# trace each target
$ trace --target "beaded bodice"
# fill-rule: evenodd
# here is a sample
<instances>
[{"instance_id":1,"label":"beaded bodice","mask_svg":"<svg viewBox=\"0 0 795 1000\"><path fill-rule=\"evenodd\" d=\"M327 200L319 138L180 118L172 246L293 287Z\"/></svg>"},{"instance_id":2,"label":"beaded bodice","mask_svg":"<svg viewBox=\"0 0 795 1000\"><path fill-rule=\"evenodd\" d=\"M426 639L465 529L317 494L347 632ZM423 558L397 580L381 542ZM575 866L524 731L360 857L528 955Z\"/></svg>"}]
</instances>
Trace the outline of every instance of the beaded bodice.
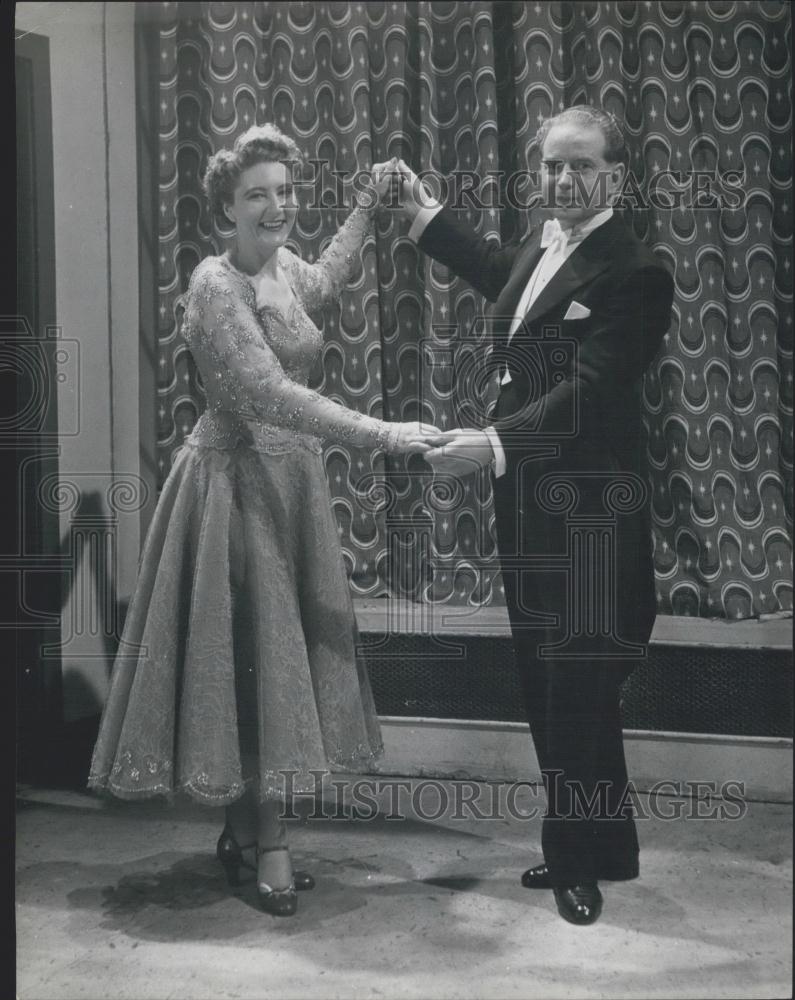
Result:
<instances>
[{"instance_id":1,"label":"beaded bodice","mask_svg":"<svg viewBox=\"0 0 795 1000\"><path fill-rule=\"evenodd\" d=\"M189 444L225 449L234 448L241 442L262 451L289 451L299 446L320 452L322 438L358 446L392 450L395 440L389 424L347 408L310 390L306 384L321 348L322 334L308 315L339 296L352 271L369 224L367 212L356 208L316 263L310 265L285 248L278 250L278 260L295 297L287 309L259 299L252 280L232 265L227 256L207 257L194 270L185 299L182 331L202 375L207 397L207 407L188 440Z\"/></svg>"}]
</instances>

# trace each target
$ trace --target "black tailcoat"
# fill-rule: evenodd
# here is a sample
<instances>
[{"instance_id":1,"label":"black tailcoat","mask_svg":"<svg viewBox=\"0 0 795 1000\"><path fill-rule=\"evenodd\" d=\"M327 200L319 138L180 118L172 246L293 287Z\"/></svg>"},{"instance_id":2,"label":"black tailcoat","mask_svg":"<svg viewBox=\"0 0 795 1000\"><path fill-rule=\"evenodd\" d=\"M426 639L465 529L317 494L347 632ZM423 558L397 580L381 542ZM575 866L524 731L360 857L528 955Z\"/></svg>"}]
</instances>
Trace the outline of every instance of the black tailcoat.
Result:
<instances>
[{"instance_id":1,"label":"black tailcoat","mask_svg":"<svg viewBox=\"0 0 795 1000\"><path fill-rule=\"evenodd\" d=\"M488 311L494 347L491 363L507 367L512 380L500 390L493 421L507 458L507 473L493 481L499 551L515 647L538 759L546 780L553 771L591 791L600 780L611 784L610 802L617 807L620 784L626 785L618 686L643 654L656 616L641 396L642 379L670 323L674 287L671 275L615 214L582 240L540 293L508 344L508 332L524 289L542 255L540 230L516 247L501 247L460 224L452 212L444 208L423 231L419 247L463 278L495 305ZM547 787L549 811L543 834L544 855L558 885L604 877L631 877L637 863L637 840L629 811L616 823L571 822L572 794Z\"/></svg>"}]
</instances>

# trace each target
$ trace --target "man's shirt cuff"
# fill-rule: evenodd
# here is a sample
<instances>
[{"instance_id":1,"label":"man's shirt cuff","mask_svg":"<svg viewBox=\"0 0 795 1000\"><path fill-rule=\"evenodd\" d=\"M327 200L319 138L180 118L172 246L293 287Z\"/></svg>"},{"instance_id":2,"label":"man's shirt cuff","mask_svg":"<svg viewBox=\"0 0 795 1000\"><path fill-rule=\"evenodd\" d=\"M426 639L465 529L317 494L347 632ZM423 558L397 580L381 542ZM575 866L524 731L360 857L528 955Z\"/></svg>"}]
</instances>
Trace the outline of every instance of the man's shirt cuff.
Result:
<instances>
[{"instance_id":1,"label":"man's shirt cuff","mask_svg":"<svg viewBox=\"0 0 795 1000\"><path fill-rule=\"evenodd\" d=\"M488 436L494 455L494 475L498 478L505 474L507 470L507 462L504 450L502 446L498 435L494 427L486 427L483 432Z\"/></svg>"},{"instance_id":2,"label":"man's shirt cuff","mask_svg":"<svg viewBox=\"0 0 795 1000\"><path fill-rule=\"evenodd\" d=\"M412 223L408 235L411 240L417 243L421 237L425 229L436 215L440 212L443 207L441 203L436 202L435 199L427 199L428 203L419 210Z\"/></svg>"}]
</instances>

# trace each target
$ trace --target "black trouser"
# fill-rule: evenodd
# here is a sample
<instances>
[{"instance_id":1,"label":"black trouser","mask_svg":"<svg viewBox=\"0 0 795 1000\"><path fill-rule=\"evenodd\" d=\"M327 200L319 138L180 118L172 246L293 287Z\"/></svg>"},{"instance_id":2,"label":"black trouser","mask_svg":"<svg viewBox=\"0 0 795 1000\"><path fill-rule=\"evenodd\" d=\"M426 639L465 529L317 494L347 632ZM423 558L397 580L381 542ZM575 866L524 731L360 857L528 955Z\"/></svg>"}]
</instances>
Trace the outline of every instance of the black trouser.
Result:
<instances>
[{"instance_id":1,"label":"black trouser","mask_svg":"<svg viewBox=\"0 0 795 1000\"><path fill-rule=\"evenodd\" d=\"M571 616L568 574L579 571L565 565L568 544L565 517L555 517L533 506L533 487L538 475L520 493L510 475L494 483L495 511L506 598L527 716L547 794L547 810L542 829L543 854L555 886L576 885L604 878L633 878L638 872L638 841L629 794L620 705L621 685L638 663L636 659L614 659L615 644L595 636L581 645L576 661L542 654L539 647L561 642L567 635ZM634 536L630 532L624 540L625 550L617 549L622 565L633 565L627 554L634 547ZM625 604L636 596L628 577L622 581L628 590L622 598ZM542 624L537 613L557 617L557 624ZM638 608L642 603L643 589L638 587ZM634 647L642 657L643 646ZM598 499L590 505L598 510Z\"/></svg>"},{"instance_id":2,"label":"black trouser","mask_svg":"<svg viewBox=\"0 0 795 1000\"><path fill-rule=\"evenodd\" d=\"M562 886L594 882L601 878L624 879L637 875L638 843L628 785L620 707L620 681L632 670L629 664L594 662L539 661L535 655L535 640L515 634L516 655L529 724L547 795L547 809L542 828L542 850L554 884Z\"/></svg>"},{"instance_id":3,"label":"black trouser","mask_svg":"<svg viewBox=\"0 0 795 1000\"><path fill-rule=\"evenodd\" d=\"M566 630L567 581L565 572L534 568L532 558L544 540L538 532L532 540L525 536L525 527L509 490L503 484L494 494L506 597L525 707L547 794L547 810L542 829L542 849L554 884L561 886L593 882L601 878L627 879L637 875L638 843L628 785L620 704L620 686L639 661L603 658L595 641L592 656L575 660L539 656L539 646L561 640ZM541 626L533 611L559 615L558 626Z\"/></svg>"}]
</instances>

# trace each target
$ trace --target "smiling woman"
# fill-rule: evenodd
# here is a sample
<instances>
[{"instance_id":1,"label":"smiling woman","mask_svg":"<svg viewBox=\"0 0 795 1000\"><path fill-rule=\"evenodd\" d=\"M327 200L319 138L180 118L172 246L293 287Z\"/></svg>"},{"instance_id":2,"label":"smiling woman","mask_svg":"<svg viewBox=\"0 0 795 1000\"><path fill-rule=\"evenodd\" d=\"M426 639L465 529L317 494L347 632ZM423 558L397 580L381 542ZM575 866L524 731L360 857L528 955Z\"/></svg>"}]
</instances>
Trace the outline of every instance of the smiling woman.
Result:
<instances>
[{"instance_id":1,"label":"smiling woman","mask_svg":"<svg viewBox=\"0 0 795 1000\"><path fill-rule=\"evenodd\" d=\"M204 186L217 221L235 225L235 264L248 273L255 274L272 258L275 250L284 243L292 230L298 208L293 187L294 174L301 169L303 158L296 144L273 126L263 126L248 131L238 140L233 151L221 150L210 158L204 180Z\"/></svg>"},{"instance_id":2,"label":"smiling woman","mask_svg":"<svg viewBox=\"0 0 795 1000\"><path fill-rule=\"evenodd\" d=\"M244 171L234 192L232 202L224 206L224 215L235 225L237 237L235 248L227 253L232 264L244 273L256 277L254 282L259 302L267 302L285 312L293 303L295 297L283 271L279 266L275 251L284 244L294 225L298 207L295 198L290 169L286 163L258 163Z\"/></svg>"},{"instance_id":3,"label":"smiling woman","mask_svg":"<svg viewBox=\"0 0 795 1000\"><path fill-rule=\"evenodd\" d=\"M238 250L241 262L245 254L251 256L251 266L256 270L270 258L277 247L282 244L292 228L297 210L292 180L286 163L257 163L243 172L235 190L231 204L223 206L226 217L236 226Z\"/></svg>"},{"instance_id":4,"label":"smiling woman","mask_svg":"<svg viewBox=\"0 0 795 1000\"><path fill-rule=\"evenodd\" d=\"M204 380L208 406L177 456L153 517L120 648L140 650L137 657L118 657L92 763L90 785L127 799L182 791L207 804L228 806L226 827L218 843L218 856L235 884L246 847L255 847L261 907L278 916L296 912L296 889L313 887L312 877L292 869L279 803L292 791L313 791L318 770L364 770L382 748L369 679L357 658L355 620L327 486L321 439L396 453L427 451L438 431L413 423L389 423L344 407L311 391L306 384L322 344L322 334L307 315L339 296L354 267L374 211L357 206L317 263L308 265L284 246L297 216L291 177L301 158L296 144L271 125L251 129L209 160L204 186L216 217L235 227L228 250L197 265L185 297L182 331ZM387 179L372 184L380 198L389 186Z\"/></svg>"}]
</instances>

